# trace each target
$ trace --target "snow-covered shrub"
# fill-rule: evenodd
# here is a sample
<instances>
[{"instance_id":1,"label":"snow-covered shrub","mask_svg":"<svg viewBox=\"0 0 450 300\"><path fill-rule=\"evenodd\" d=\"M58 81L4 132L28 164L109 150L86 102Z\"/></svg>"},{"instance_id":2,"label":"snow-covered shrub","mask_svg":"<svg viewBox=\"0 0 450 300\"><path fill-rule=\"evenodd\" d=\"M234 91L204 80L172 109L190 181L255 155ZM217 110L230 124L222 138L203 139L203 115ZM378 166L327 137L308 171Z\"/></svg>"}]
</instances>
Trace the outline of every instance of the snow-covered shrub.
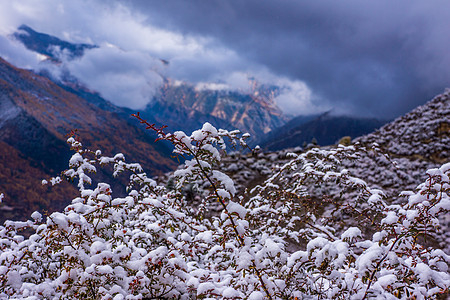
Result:
<instances>
[{"instance_id":1,"label":"snow-covered shrub","mask_svg":"<svg viewBox=\"0 0 450 300\"><path fill-rule=\"evenodd\" d=\"M233 180L217 168L225 152L225 140L245 146L246 135L233 131L218 130L207 123L189 136L180 131L170 134L141 119L148 129L155 130L161 140L170 141L174 146L174 154L185 157L184 166L173 173L175 181L171 190L147 177L138 164L128 164L122 154L110 157L85 149L73 136L68 140L75 152L62 176L51 180L53 185L65 178L77 180L80 194L63 212L56 212L44 218L36 211L27 222L7 222L0 229L0 298L135 299L178 298L275 299L430 299L446 293L450 284L448 269L450 257L441 250L430 247L427 242L428 234L439 230L438 216L450 210L449 187L450 163L428 172L429 179L412 192L402 192L403 204L392 205L384 201L382 191L370 188L363 180L354 177L341 167L342 160L357 159L363 149L356 146L342 146L327 150L314 148L305 153L293 154L290 162L280 168L263 184L254 188L246 198L237 195ZM115 177L124 171L131 172L127 197L115 198L109 185L101 182L93 189L88 188L92 181L89 174L106 164L113 164ZM361 218L360 226L345 226L345 220L337 226L331 216L346 211ZM323 185L330 182L344 193L351 193L353 201L327 198ZM187 202L182 189L187 185L194 186L202 197L201 204L194 207ZM218 215L207 214L208 202L217 201L222 208ZM18 233L25 228L31 228L34 232L26 239ZM321 214L325 208L333 213L322 219Z\"/></svg>"}]
</instances>

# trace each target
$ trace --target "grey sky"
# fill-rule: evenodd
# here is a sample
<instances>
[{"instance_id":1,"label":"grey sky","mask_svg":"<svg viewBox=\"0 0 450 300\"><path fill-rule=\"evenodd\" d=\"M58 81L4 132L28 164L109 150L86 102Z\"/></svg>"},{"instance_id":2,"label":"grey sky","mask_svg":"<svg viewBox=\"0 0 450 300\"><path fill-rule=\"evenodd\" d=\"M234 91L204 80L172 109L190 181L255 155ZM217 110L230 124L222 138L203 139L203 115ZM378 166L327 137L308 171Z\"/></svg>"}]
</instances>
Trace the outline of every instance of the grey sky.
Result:
<instances>
[{"instance_id":1,"label":"grey sky","mask_svg":"<svg viewBox=\"0 0 450 300\"><path fill-rule=\"evenodd\" d=\"M84 59L66 64L70 70L115 103L138 108L148 101L152 89L160 83L155 73L194 83L205 82L222 83L234 88L245 88L245 76L253 76L265 83L283 84L286 92L278 100L284 110L298 114L318 112L332 108L336 111L389 118L402 114L424 102L450 85L450 1L388 0L367 1L355 0L288 1L240 0L176 0L125 0L117 2L79 1L21 1L22 8L13 7L12 1L0 0L3 8L0 14L0 34L10 32L13 27L25 23L37 30L74 42L90 42L98 44L100 48L88 52ZM159 58L170 60L169 67L159 64ZM40 3L40 10L29 8L36 5ZM134 101L127 102L130 92Z\"/></svg>"}]
</instances>

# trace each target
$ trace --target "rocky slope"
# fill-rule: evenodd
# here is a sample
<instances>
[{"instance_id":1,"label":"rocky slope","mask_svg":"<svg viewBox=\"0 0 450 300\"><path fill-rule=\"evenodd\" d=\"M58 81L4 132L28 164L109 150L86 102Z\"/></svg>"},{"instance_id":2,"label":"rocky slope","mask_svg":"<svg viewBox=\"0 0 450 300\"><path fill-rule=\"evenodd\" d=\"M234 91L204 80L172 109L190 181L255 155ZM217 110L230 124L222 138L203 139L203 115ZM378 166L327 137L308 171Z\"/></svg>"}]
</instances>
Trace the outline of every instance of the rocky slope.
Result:
<instances>
[{"instance_id":1,"label":"rocky slope","mask_svg":"<svg viewBox=\"0 0 450 300\"><path fill-rule=\"evenodd\" d=\"M396 119L370 134L357 138L352 142L358 142L364 145L369 146L375 143L380 150L388 154L397 166L394 166L381 156L375 157L368 156L357 164L347 166L357 174L368 181L389 191L394 191L401 187L408 189L412 189L425 178L425 171L449 161L450 145L450 90L446 90L443 94L437 96L424 105L418 107L409 113Z\"/></svg>"},{"instance_id":2,"label":"rocky slope","mask_svg":"<svg viewBox=\"0 0 450 300\"><path fill-rule=\"evenodd\" d=\"M409 113L382 127L373 133L354 140L366 144L376 142L386 151L391 155L395 157L406 157L412 160L424 160L435 163L442 163L448 161L450 154L449 150L450 144L450 89L447 89L443 94L439 95L424 105L418 107Z\"/></svg>"}]
</instances>

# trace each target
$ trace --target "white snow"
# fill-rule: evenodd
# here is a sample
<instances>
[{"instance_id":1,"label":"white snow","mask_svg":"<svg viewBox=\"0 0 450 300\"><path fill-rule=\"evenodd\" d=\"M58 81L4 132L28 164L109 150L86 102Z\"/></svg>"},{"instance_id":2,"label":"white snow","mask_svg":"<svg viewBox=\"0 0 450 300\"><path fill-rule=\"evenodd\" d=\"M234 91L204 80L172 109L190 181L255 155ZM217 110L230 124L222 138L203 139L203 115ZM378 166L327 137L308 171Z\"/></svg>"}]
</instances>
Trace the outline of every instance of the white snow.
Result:
<instances>
[{"instance_id":1,"label":"white snow","mask_svg":"<svg viewBox=\"0 0 450 300\"><path fill-rule=\"evenodd\" d=\"M248 299L251 300L263 300L264 298L264 294L262 292L258 291L254 291L249 295Z\"/></svg>"},{"instance_id":2,"label":"white snow","mask_svg":"<svg viewBox=\"0 0 450 300\"><path fill-rule=\"evenodd\" d=\"M214 284L210 282L202 282L204 283L200 283L197 288L197 295L201 295L201 294L209 292L213 292L216 291L216 288Z\"/></svg>"},{"instance_id":3,"label":"white snow","mask_svg":"<svg viewBox=\"0 0 450 300\"><path fill-rule=\"evenodd\" d=\"M240 218L244 219L247 213L248 212L246 208L245 208L241 205L235 202L231 201L230 201L227 206L227 208L228 212L232 213L236 213L238 214Z\"/></svg>"},{"instance_id":4,"label":"white snow","mask_svg":"<svg viewBox=\"0 0 450 300\"><path fill-rule=\"evenodd\" d=\"M389 285L391 285L397 281L397 277L393 274L388 274L383 276L382 275L379 279L378 277L377 283L381 285L384 289L385 288Z\"/></svg>"},{"instance_id":5,"label":"white snow","mask_svg":"<svg viewBox=\"0 0 450 300\"><path fill-rule=\"evenodd\" d=\"M235 195L236 191L236 189L234 185L234 181L227 175L217 170L213 170L212 172L212 176L211 177L216 180L233 196Z\"/></svg>"},{"instance_id":6,"label":"white snow","mask_svg":"<svg viewBox=\"0 0 450 300\"><path fill-rule=\"evenodd\" d=\"M351 240L362 236L361 230L359 228L355 227L351 227L346 230L346 231L341 234L341 239L349 239Z\"/></svg>"},{"instance_id":7,"label":"white snow","mask_svg":"<svg viewBox=\"0 0 450 300\"><path fill-rule=\"evenodd\" d=\"M222 295L223 297L232 298L237 298L241 296L241 293L240 293L233 288L231 287L227 287L222 291Z\"/></svg>"},{"instance_id":8,"label":"white snow","mask_svg":"<svg viewBox=\"0 0 450 300\"><path fill-rule=\"evenodd\" d=\"M384 224L391 225L397 222L398 221L398 217L394 211L389 211L386 216L386 217L381 220L381 224Z\"/></svg>"}]
</instances>

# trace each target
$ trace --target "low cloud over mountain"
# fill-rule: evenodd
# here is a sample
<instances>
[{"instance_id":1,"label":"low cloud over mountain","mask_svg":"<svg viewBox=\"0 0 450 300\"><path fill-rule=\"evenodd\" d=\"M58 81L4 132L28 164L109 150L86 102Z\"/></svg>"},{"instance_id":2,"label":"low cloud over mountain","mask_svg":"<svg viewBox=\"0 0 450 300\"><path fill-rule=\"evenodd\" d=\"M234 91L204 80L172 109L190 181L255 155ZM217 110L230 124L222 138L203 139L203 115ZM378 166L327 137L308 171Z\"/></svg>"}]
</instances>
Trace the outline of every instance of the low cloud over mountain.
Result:
<instances>
[{"instance_id":1,"label":"low cloud over mountain","mask_svg":"<svg viewBox=\"0 0 450 300\"><path fill-rule=\"evenodd\" d=\"M18 66L36 69L43 67L42 59L16 43L11 37L20 25L26 24L40 32L44 32L70 42L92 44L99 47L87 51L82 58L64 62L63 66L91 88L98 91L115 104L136 108L144 108L162 82L161 76L198 84L207 83L238 90L248 85L248 77L255 78L264 83L283 83L285 93L276 100L281 109L291 114L314 114L333 109L342 113L391 118L407 111L443 89L450 80L450 65L449 42L444 29L449 27L450 11L448 2L399 1L394 4L387 1L365 3L351 0L314 3L255 1L192 1L115 1L111 2L91 1L71 1L57 4L46 0L16 2L1 0L0 25L0 55ZM56 76L60 70L52 69Z\"/></svg>"}]
</instances>

